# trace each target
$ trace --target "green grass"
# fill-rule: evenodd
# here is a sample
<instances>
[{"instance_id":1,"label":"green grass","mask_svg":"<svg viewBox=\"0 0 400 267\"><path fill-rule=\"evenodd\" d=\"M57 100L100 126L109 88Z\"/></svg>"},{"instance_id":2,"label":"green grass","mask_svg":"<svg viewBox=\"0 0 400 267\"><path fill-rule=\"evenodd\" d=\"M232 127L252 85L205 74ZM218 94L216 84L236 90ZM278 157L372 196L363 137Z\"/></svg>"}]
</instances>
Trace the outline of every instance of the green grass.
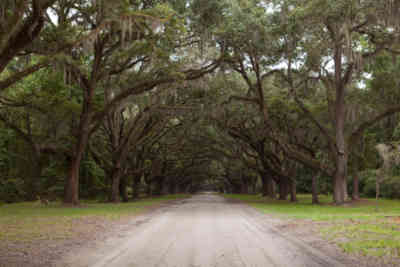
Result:
<instances>
[{"instance_id":1,"label":"green grass","mask_svg":"<svg viewBox=\"0 0 400 267\"><path fill-rule=\"evenodd\" d=\"M145 209L165 202L171 200L188 197L188 195L180 194L151 198L142 199L134 202L114 204L106 203L82 202L80 207L72 207L64 206L60 203L52 203L48 205L43 205L37 202L28 202L13 204L8 204L0 206L0 240L17 241L29 241L55 239L65 239L77 234L82 234L94 230L105 222L109 222L123 218L136 215Z\"/></svg>"},{"instance_id":2,"label":"green grass","mask_svg":"<svg viewBox=\"0 0 400 267\"><path fill-rule=\"evenodd\" d=\"M283 218L306 219L312 222L324 222L328 225L319 229L325 238L337 242L340 247L346 252L377 256L383 256L400 257L400 200L387 200L363 199L362 201L342 206L331 205L332 201L331 197L324 196L320 196L321 205L311 205L311 195L298 195L298 203L292 203L288 201L273 200L264 198L258 195L240 195L231 194L223 196L230 198L243 201L265 213L271 214Z\"/></svg>"}]
</instances>

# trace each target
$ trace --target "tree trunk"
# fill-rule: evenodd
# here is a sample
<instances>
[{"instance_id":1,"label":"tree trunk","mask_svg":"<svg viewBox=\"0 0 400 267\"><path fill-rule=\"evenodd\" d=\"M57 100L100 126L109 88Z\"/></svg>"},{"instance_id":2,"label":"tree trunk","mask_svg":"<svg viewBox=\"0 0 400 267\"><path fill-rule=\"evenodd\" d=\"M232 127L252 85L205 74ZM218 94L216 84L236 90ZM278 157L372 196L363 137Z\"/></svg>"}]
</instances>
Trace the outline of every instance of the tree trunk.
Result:
<instances>
[{"instance_id":1,"label":"tree trunk","mask_svg":"<svg viewBox=\"0 0 400 267\"><path fill-rule=\"evenodd\" d=\"M281 177L281 179L279 181L279 200L287 200L287 199L289 192L289 183L288 179Z\"/></svg>"},{"instance_id":2,"label":"tree trunk","mask_svg":"<svg viewBox=\"0 0 400 267\"><path fill-rule=\"evenodd\" d=\"M90 92L89 100L85 100L82 111L79 125L77 139L77 143L74 149L73 155L71 161L71 163L68 174L65 187L64 203L68 204L79 205L79 175L80 165L81 161L86 149L88 141L89 136L90 114L90 98L94 92Z\"/></svg>"},{"instance_id":3,"label":"tree trunk","mask_svg":"<svg viewBox=\"0 0 400 267\"><path fill-rule=\"evenodd\" d=\"M120 192L120 196L123 202L128 202L129 200L127 190L127 181L126 177L122 177L120 182L120 186L119 190Z\"/></svg>"},{"instance_id":4,"label":"tree trunk","mask_svg":"<svg viewBox=\"0 0 400 267\"><path fill-rule=\"evenodd\" d=\"M346 87L350 79L345 79L343 72L343 45L341 40L335 39L334 59L335 67L335 89L336 93L335 108L335 118L334 123L336 147L335 159L336 159L335 165L336 169L333 182L334 186L334 201L336 205L340 205L344 203L346 195L345 186L346 179L347 157L346 143L344 131L345 127L346 113L346 106L345 101ZM350 77L352 70L352 65L349 65L345 76Z\"/></svg>"},{"instance_id":5,"label":"tree trunk","mask_svg":"<svg viewBox=\"0 0 400 267\"><path fill-rule=\"evenodd\" d=\"M379 198L380 192L380 175L383 175L379 172L376 178L376 200L380 199Z\"/></svg>"},{"instance_id":6,"label":"tree trunk","mask_svg":"<svg viewBox=\"0 0 400 267\"><path fill-rule=\"evenodd\" d=\"M263 197L268 196L269 191L268 188L268 179L264 173L261 177L262 186L261 190L263 191L261 193Z\"/></svg>"},{"instance_id":7,"label":"tree trunk","mask_svg":"<svg viewBox=\"0 0 400 267\"><path fill-rule=\"evenodd\" d=\"M181 182L178 186L178 192L181 193L186 193L186 184L182 183Z\"/></svg>"},{"instance_id":8,"label":"tree trunk","mask_svg":"<svg viewBox=\"0 0 400 267\"><path fill-rule=\"evenodd\" d=\"M111 196L110 201L114 203L119 203L120 201L120 187L121 173L119 169L115 170L114 170L112 177L111 194Z\"/></svg>"},{"instance_id":9,"label":"tree trunk","mask_svg":"<svg viewBox=\"0 0 400 267\"><path fill-rule=\"evenodd\" d=\"M258 178L254 179L253 180L252 188L254 188L252 190L254 191L251 193L256 194L257 194L257 186Z\"/></svg>"},{"instance_id":10,"label":"tree trunk","mask_svg":"<svg viewBox=\"0 0 400 267\"><path fill-rule=\"evenodd\" d=\"M265 174L265 175L262 176L262 194L263 196L267 196L273 199L275 199L276 198L275 193L274 183L271 177L270 177Z\"/></svg>"},{"instance_id":11,"label":"tree trunk","mask_svg":"<svg viewBox=\"0 0 400 267\"><path fill-rule=\"evenodd\" d=\"M291 195L290 201L293 202L297 202L297 194L296 181L292 180L290 182L290 197Z\"/></svg>"},{"instance_id":12,"label":"tree trunk","mask_svg":"<svg viewBox=\"0 0 400 267\"><path fill-rule=\"evenodd\" d=\"M158 196L162 195L164 189L164 185L165 177L163 176L158 176L154 177L156 183L156 187L154 191L154 195Z\"/></svg>"},{"instance_id":13,"label":"tree trunk","mask_svg":"<svg viewBox=\"0 0 400 267\"><path fill-rule=\"evenodd\" d=\"M349 198L348 189L347 176L348 178L347 166L348 162L347 161L345 168L345 174L343 180L343 185L344 199L346 202Z\"/></svg>"},{"instance_id":14,"label":"tree trunk","mask_svg":"<svg viewBox=\"0 0 400 267\"><path fill-rule=\"evenodd\" d=\"M152 196L153 195L152 184L153 183L148 183L147 186L146 195L148 196Z\"/></svg>"},{"instance_id":15,"label":"tree trunk","mask_svg":"<svg viewBox=\"0 0 400 267\"><path fill-rule=\"evenodd\" d=\"M312 204L319 204L318 189L318 183L317 179L319 175L320 174L316 174L312 176Z\"/></svg>"},{"instance_id":16,"label":"tree trunk","mask_svg":"<svg viewBox=\"0 0 400 267\"><path fill-rule=\"evenodd\" d=\"M353 184L352 199L354 200L358 200L360 199L359 192L359 176L358 171L354 171L353 176Z\"/></svg>"},{"instance_id":17,"label":"tree trunk","mask_svg":"<svg viewBox=\"0 0 400 267\"><path fill-rule=\"evenodd\" d=\"M273 199L276 199L275 186L274 182L272 178L269 178L268 181L268 196Z\"/></svg>"},{"instance_id":18,"label":"tree trunk","mask_svg":"<svg viewBox=\"0 0 400 267\"><path fill-rule=\"evenodd\" d=\"M345 195L343 183L344 183L344 175L342 174L338 171L336 171L336 173L334 177L334 201L336 205L340 205L344 203L345 199Z\"/></svg>"},{"instance_id":19,"label":"tree trunk","mask_svg":"<svg viewBox=\"0 0 400 267\"><path fill-rule=\"evenodd\" d=\"M170 181L168 188L169 188L168 193L171 194L176 194L177 185L176 187L176 181Z\"/></svg>"},{"instance_id":20,"label":"tree trunk","mask_svg":"<svg viewBox=\"0 0 400 267\"><path fill-rule=\"evenodd\" d=\"M132 186L132 198L134 199L138 199L139 197L139 187L141 176L139 175L134 175Z\"/></svg>"},{"instance_id":21,"label":"tree trunk","mask_svg":"<svg viewBox=\"0 0 400 267\"><path fill-rule=\"evenodd\" d=\"M75 205L79 205L79 176L80 160L79 153L72 159L65 187L64 198L64 203L69 204Z\"/></svg>"},{"instance_id":22,"label":"tree trunk","mask_svg":"<svg viewBox=\"0 0 400 267\"><path fill-rule=\"evenodd\" d=\"M240 192L241 190L241 194L247 194L249 193L248 190L249 189L248 184L245 178L244 179L242 178L241 188Z\"/></svg>"}]
</instances>

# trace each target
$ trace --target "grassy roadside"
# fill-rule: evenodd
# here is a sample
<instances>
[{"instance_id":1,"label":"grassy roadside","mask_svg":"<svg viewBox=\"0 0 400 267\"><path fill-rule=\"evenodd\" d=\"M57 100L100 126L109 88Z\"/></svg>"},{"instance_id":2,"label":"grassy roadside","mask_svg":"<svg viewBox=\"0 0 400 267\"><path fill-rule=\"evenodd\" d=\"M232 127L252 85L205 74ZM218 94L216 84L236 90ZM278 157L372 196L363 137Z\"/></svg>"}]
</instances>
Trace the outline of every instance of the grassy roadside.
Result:
<instances>
[{"instance_id":1,"label":"grassy roadside","mask_svg":"<svg viewBox=\"0 0 400 267\"><path fill-rule=\"evenodd\" d=\"M4 241L19 242L31 242L43 240L60 240L71 238L77 235L88 234L107 227L108 223L137 215L144 210L172 200L185 198L189 195L179 194L152 198L142 199L134 202L115 204L87 202L83 202L81 207L68 207L64 206L60 203L52 203L48 205L43 205L36 202L29 202L14 204L0 206L0 242Z\"/></svg>"},{"instance_id":2,"label":"grassy roadside","mask_svg":"<svg viewBox=\"0 0 400 267\"><path fill-rule=\"evenodd\" d=\"M375 256L384 256L400 258L400 200L385 200L363 199L357 202L347 204L344 206L337 206L331 205L331 198L321 196L321 205L311 205L311 195L299 195L297 204L284 201L267 199L257 195L242 195L228 194L224 197L243 201L265 213L271 214L282 218L303 219L313 222L324 222L320 231L326 239L335 241L345 252Z\"/></svg>"}]
</instances>

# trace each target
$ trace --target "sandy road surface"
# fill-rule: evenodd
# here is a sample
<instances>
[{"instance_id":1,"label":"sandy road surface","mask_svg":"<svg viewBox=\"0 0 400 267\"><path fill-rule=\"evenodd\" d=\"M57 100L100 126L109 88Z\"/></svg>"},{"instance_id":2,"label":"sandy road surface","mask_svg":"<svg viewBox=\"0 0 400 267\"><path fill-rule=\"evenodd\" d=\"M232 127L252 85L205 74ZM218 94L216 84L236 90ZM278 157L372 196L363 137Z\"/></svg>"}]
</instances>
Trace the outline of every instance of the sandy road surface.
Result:
<instances>
[{"instance_id":1,"label":"sandy road surface","mask_svg":"<svg viewBox=\"0 0 400 267\"><path fill-rule=\"evenodd\" d=\"M293 237L288 236L279 232L267 224L262 215L252 208L242 204L230 202L217 195L209 194L200 194L193 197L165 207L154 213L137 219L132 225L132 229L117 240L106 242L103 246L81 251L70 256L63 262L62 266L116 267L151 267L155 266L164 267L234 267L245 266L249 267L286 266L290 267L303 266L311 267L316 266L342 266L341 264L328 256Z\"/></svg>"}]
</instances>

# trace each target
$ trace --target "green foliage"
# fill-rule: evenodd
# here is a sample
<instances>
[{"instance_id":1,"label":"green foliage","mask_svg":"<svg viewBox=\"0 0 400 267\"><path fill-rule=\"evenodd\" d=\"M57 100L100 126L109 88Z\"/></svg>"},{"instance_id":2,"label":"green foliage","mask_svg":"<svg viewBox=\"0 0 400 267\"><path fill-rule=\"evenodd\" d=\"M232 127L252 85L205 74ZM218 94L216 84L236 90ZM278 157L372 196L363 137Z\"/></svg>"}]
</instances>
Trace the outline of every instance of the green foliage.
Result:
<instances>
[{"instance_id":1,"label":"green foliage","mask_svg":"<svg viewBox=\"0 0 400 267\"><path fill-rule=\"evenodd\" d=\"M318 175L314 172L316 171L311 171L308 169L303 168L299 168L297 171L296 180L296 189L298 193L303 194L308 194L312 193L312 179L314 175ZM317 177L317 181L318 191L321 194L328 195L329 193L333 191L332 188L331 177L323 176L325 175L321 175Z\"/></svg>"},{"instance_id":2,"label":"green foliage","mask_svg":"<svg viewBox=\"0 0 400 267\"><path fill-rule=\"evenodd\" d=\"M368 80L368 85L371 89L369 96L374 100L377 105L383 105L387 104L394 105L400 102L400 95L397 89L399 82L400 57L384 53L377 57L373 63L369 65L369 69L371 72L372 76L370 80Z\"/></svg>"},{"instance_id":3,"label":"green foliage","mask_svg":"<svg viewBox=\"0 0 400 267\"><path fill-rule=\"evenodd\" d=\"M395 199L400 199L400 176L386 176L380 184L380 196L384 198ZM361 179L362 187L362 193L367 197L376 197L376 178L377 172L369 170L362 173Z\"/></svg>"},{"instance_id":4,"label":"green foliage","mask_svg":"<svg viewBox=\"0 0 400 267\"><path fill-rule=\"evenodd\" d=\"M24 181L20 178L4 178L0 180L0 200L5 202L7 203L11 203L23 201L25 197L24 185Z\"/></svg>"}]
</instances>

